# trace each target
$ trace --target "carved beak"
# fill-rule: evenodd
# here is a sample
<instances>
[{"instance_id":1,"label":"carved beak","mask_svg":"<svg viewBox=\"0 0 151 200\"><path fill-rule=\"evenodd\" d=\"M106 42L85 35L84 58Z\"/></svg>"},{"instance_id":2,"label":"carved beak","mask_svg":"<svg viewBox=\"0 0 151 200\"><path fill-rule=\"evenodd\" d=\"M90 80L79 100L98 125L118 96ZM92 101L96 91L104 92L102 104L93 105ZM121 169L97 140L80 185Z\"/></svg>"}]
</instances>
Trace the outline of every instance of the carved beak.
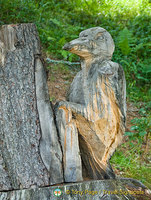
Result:
<instances>
[{"instance_id":1,"label":"carved beak","mask_svg":"<svg viewBox=\"0 0 151 200\"><path fill-rule=\"evenodd\" d=\"M70 51L70 52L75 54L81 57L85 58L90 57L90 54L88 49L89 41L84 38L79 38L75 39L70 42L65 44L63 47L64 50Z\"/></svg>"},{"instance_id":2,"label":"carved beak","mask_svg":"<svg viewBox=\"0 0 151 200\"><path fill-rule=\"evenodd\" d=\"M73 51L77 50L75 51L77 51L79 45L83 44L83 40L82 42L78 37L77 39L75 39L71 41L70 42L65 44L63 47L63 49L74 53Z\"/></svg>"},{"instance_id":3,"label":"carved beak","mask_svg":"<svg viewBox=\"0 0 151 200\"><path fill-rule=\"evenodd\" d=\"M72 47L73 46L69 43L66 43L63 47L62 49L65 50L70 51L70 50Z\"/></svg>"}]
</instances>

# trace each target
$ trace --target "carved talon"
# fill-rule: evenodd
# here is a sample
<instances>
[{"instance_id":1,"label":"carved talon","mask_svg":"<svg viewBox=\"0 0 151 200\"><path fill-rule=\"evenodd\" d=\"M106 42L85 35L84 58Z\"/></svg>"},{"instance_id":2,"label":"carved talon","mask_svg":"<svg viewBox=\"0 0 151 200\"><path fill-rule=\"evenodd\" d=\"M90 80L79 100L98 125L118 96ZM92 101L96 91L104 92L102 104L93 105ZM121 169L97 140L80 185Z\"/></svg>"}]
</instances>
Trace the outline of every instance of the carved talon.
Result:
<instances>
[{"instance_id":1,"label":"carved talon","mask_svg":"<svg viewBox=\"0 0 151 200\"><path fill-rule=\"evenodd\" d=\"M64 108L62 107L67 108L69 107L67 102L65 101L60 101L59 104L59 109Z\"/></svg>"}]
</instances>

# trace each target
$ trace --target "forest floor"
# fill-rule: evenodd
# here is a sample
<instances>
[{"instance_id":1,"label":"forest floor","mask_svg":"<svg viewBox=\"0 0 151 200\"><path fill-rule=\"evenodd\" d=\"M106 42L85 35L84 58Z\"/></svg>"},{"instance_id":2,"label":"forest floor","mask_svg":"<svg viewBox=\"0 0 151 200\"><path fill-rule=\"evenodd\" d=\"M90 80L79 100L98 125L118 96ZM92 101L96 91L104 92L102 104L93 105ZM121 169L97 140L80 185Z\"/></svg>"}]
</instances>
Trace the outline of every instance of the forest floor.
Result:
<instances>
[{"instance_id":1,"label":"forest floor","mask_svg":"<svg viewBox=\"0 0 151 200\"><path fill-rule=\"evenodd\" d=\"M150 148L146 149L146 143L143 143L139 144L139 142L134 140L135 141L130 141L128 136L124 136L123 143L118 147L116 152L112 157L111 162L113 169L118 177L119 176L130 178L134 178L140 180L150 188L151 188L150 179L151 178L148 178L149 171L151 170L151 165L149 160L151 159L150 156L151 149ZM60 64L60 65L49 64L48 67L48 86L50 97L50 101L54 104L58 101L62 100L66 100L67 92L73 79L77 73L80 69L80 66L72 67L68 67ZM127 99L127 121L126 130L127 132L131 132L131 126L133 125L131 121L132 119L140 117L139 113L139 109L133 104L135 103L129 102Z\"/></svg>"}]
</instances>

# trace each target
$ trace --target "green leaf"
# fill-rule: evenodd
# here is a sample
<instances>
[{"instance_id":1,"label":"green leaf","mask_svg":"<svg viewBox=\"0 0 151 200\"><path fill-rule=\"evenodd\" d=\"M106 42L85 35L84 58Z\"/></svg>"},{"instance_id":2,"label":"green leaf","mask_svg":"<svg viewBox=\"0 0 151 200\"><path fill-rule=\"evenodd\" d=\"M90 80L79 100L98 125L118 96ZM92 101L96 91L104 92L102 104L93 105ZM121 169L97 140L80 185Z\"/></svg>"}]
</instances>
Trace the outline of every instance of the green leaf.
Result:
<instances>
[{"instance_id":1,"label":"green leaf","mask_svg":"<svg viewBox=\"0 0 151 200\"><path fill-rule=\"evenodd\" d=\"M125 132L125 134L123 135L128 136L132 136L136 133L130 132Z\"/></svg>"},{"instance_id":2,"label":"green leaf","mask_svg":"<svg viewBox=\"0 0 151 200\"><path fill-rule=\"evenodd\" d=\"M143 136L147 134L147 132L145 131L141 131L143 132L139 132L139 136Z\"/></svg>"},{"instance_id":3,"label":"green leaf","mask_svg":"<svg viewBox=\"0 0 151 200\"><path fill-rule=\"evenodd\" d=\"M59 46L63 46L66 42L65 37L63 37L57 42L61 45Z\"/></svg>"},{"instance_id":4,"label":"green leaf","mask_svg":"<svg viewBox=\"0 0 151 200\"><path fill-rule=\"evenodd\" d=\"M150 81L139 74L136 75L137 78L145 81Z\"/></svg>"},{"instance_id":5,"label":"green leaf","mask_svg":"<svg viewBox=\"0 0 151 200\"><path fill-rule=\"evenodd\" d=\"M117 39L118 40L118 44L121 50L124 55L128 55L131 51L131 49L130 45L133 41L134 40L132 34L127 28L126 26L122 31L119 32L119 35Z\"/></svg>"},{"instance_id":6,"label":"green leaf","mask_svg":"<svg viewBox=\"0 0 151 200\"><path fill-rule=\"evenodd\" d=\"M48 37L47 40L50 41L55 41L56 39L52 37Z\"/></svg>"},{"instance_id":7,"label":"green leaf","mask_svg":"<svg viewBox=\"0 0 151 200\"><path fill-rule=\"evenodd\" d=\"M50 21L56 25L58 26L62 26L61 22L59 21L55 18L53 19L54 18L50 18Z\"/></svg>"},{"instance_id":8,"label":"green leaf","mask_svg":"<svg viewBox=\"0 0 151 200\"><path fill-rule=\"evenodd\" d=\"M69 53L68 52L64 50L60 50L61 55L66 59L67 58Z\"/></svg>"},{"instance_id":9,"label":"green leaf","mask_svg":"<svg viewBox=\"0 0 151 200\"><path fill-rule=\"evenodd\" d=\"M140 128L137 126L133 126L132 125L131 130L138 130Z\"/></svg>"}]
</instances>

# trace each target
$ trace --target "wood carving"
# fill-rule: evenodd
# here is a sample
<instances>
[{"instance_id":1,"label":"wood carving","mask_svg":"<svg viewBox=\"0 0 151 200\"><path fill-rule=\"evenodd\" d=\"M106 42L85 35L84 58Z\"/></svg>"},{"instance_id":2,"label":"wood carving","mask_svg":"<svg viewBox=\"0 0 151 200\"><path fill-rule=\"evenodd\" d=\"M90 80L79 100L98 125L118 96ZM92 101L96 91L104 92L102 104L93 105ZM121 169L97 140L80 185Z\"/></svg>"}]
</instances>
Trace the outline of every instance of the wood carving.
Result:
<instances>
[{"instance_id":1,"label":"wood carving","mask_svg":"<svg viewBox=\"0 0 151 200\"><path fill-rule=\"evenodd\" d=\"M114 174L109 164L109 160L116 148L121 142L125 124L126 103L125 102L125 81L123 69L120 65L111 61L111 59L114 49L114 44L110 35L105 29L98 27L89 29L81 32L78 39L72 41L64 46L63 48L80 56L82 69L75 77L71 85L67 101L63 101L56 104L54 112L50 103L45 73L41 57L40 44L35 25L33 24L19 24L17 25L5 25L1 27L0 32L0 191L36 187L41 187L55 184L63 182L76 182L81 181L86 177L97 179L114 178Z\"/></svg>"},{"instance_id":2,"label":"wood carving","mask_svg":"<svg viewBox=\"0 0 151 200\"><path fill-rule=\"evenodd\" d=\"M73 174L75 174L74 181L82 180L81 171L83 166L83 175L93 179L99 179L114 178L115 176L113 171L109 163L109 160L117 147L121 142L125 128L126 110L126 86L123 68L118 64L111 61L112 55L114 51L114 43L110 34L104 29L100 27L94 27L81 32L78 39L76 39L66 44L66 45L62 48L80 56L81 60L81 66L82 70L77 74L72 83L69 92L67 100L57 103L56 108L56 120L61 142L63 149L65 177L65 181L73 181ZM75 140L71 141L71 140L78 132L81 157L79 155L78 143L75 144ZM74 145L77 147L77 151L73 146ZM82 168L81 165L81 158L82 158Z\"/></svg>"},{"instance_id":3,"label":"wood carving","mask_svg":"<svg viewBox=\"0 0 151 200\"><path fill-rule=\"evenodd\" d=\"M114 178L114 174L109 164L109 160L116 148L121 142L125 124L126 103L125 102L125 81L123 69L120 65L111 61L111 59L114 49L114 44L110 34L104 29L99 27L88 29L79 34L79 38L65 45L64 48L80 56L82 69L77 75L72 82L67 101L57 103L53 111L51 103L50 105L48 90L46 82L46 75L41 57L40 44L36 28L34 24L19 24L15 25L5 25L0 28L0 200L28 200L26 199L38 200L59 199L53 195L58 191L58 187L62 190L61 199L67 200L76 199L122 199L137 199L137 194L139 194L138 199L149 199L150 192L143 184L136 180L122 178L103 181L91 181L58 185L59 183L68 182L76 182L81 181L86 177L94 179L99 179ZM47 186L58 184L52 187ZM116 195L113 191L117 191Z\"/></svg>"}]
</instances>

